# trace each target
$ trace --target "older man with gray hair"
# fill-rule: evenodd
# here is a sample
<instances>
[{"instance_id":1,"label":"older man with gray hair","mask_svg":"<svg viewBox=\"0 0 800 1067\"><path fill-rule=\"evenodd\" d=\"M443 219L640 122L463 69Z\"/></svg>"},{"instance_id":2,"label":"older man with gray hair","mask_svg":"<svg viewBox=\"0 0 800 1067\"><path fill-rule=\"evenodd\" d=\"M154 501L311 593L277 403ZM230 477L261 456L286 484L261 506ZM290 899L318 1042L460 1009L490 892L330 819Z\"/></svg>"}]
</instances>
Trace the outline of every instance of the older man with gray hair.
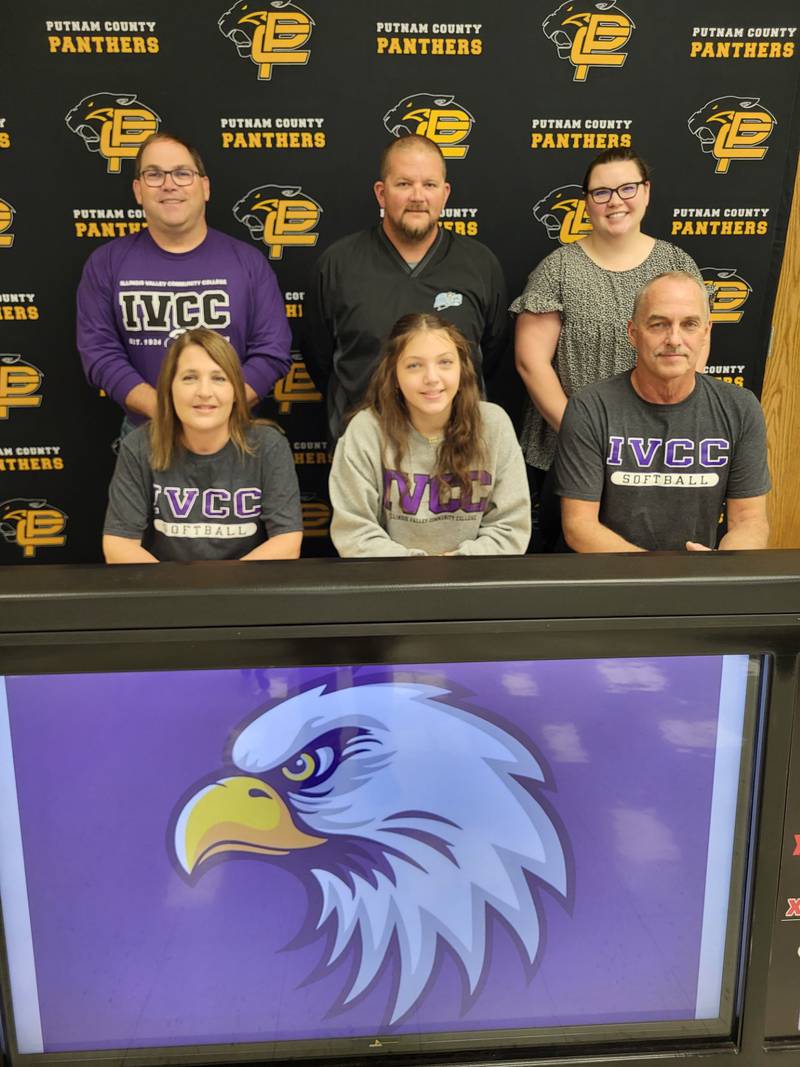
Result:
<instances>
[{"instance_id":1,"label":"older man with gray hair","mask_svg":"<svg viewBox=\"0 0 800 1067\"><path fill-rule=\"evenodd\" d=\"M556 462L556 490L562 499L562 524L567 544L577 552L620 552L680 549L699 551L715 548L722 505L727 502L727 532L718 546L722 549L766 548L768 533L765 499L770 488L764 418L753 393L696 372L695 368L708 343L711 325L705 288L693 275L675 271L654 278L638 293L627 334L638 356L634 369L581 390L570 399L560 432Z\"/></svg>"}]
</instances>

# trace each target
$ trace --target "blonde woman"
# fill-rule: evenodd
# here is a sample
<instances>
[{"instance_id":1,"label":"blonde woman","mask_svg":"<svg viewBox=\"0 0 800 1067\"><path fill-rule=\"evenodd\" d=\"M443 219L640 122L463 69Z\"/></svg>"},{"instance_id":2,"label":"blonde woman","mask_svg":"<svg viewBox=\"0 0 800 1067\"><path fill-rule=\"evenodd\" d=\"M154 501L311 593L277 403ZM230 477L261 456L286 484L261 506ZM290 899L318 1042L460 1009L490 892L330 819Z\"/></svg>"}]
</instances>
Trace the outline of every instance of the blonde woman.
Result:
<instances>
[{"instance_id":1,"label":"blonde woman","mask_svg":"<svg viewBox=\"0 0 800 1067\"><path fill-rule=\"evenodd\" d=\"M299 557L302 533L298 486L291 451L279 429L253 420L246 399L239 360L233 346L213 331L198 328L180 335L167 352L157 383L157 412L151 422L122 438L102 536L106 563L158 562L167 560L286 559Z\"/></svg>"}]
</instances>

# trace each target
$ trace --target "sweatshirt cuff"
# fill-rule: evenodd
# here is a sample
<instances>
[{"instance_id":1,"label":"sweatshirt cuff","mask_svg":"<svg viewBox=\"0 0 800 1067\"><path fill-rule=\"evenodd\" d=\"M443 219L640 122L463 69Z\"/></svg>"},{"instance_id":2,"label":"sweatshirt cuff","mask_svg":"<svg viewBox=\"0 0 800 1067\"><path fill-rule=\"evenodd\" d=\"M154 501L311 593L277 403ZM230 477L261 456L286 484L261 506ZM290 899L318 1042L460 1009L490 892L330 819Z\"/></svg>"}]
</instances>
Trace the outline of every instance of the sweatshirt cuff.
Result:
<instances>
[{"instance_id":1,"label":"sweatshirt cuff","mask_svg":"<svg viewBox=\"0 0 800 1067\"><path fill-rule=\"evenodd\" d=\"M282 362L278 357L268 355L261 355L255 362L251 359L242 365L242 373L244 381L252 388L260 399L266 398L274 384L288 372L291 361Z\"/></svg>"},{"instance_id":2,"label":"sweatshirt cuff","mask_svg":"<svg viewBox=\"0 0 800 1067\"><path fill-rule=\"evenodd\" d=\"M131 367L122 374L115 382L113 387L105 390L119 406L125 410L125 398L136 386L147 383L137 371Z\"/></svg>"}]
</instances>

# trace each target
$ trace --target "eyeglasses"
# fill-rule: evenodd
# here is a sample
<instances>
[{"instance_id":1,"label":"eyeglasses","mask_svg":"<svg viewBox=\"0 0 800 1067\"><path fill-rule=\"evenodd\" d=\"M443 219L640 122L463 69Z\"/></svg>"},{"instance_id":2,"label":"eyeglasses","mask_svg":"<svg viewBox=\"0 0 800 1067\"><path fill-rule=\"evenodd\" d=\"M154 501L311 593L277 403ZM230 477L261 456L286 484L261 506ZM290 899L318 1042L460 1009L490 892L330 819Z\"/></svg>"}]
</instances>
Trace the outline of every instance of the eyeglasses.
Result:
<instances>
[{"instance_id":1,"label":"eyeglasses","mask_svg":"<svg viewBox=\"0 0 800 1067\"><path fill-rule=\"evenodd\" d=\"M638 187L647 183L644 179L636 182L626 183L613 189L604 187L589 190L588 192L595 204L604 204L609 202L615 193L623 200L629 200L635 197L638 191Z\"/></svg>"},{"instance_id":2,"label":"eyeglasses","mask_svg":"<svg viewBox=\"0 0 800 1067\"><path fill-rule=\"evenodd\" d=\"M198 171L185 166L181 166L167 170L163 170L159 168L151 167L141 171L139 176L148 187L155 188L162 186L167 176L170 176L175 185L182 186L191 185L194 180L195 176L200 176Z\"/></svg>"}]
</instances>

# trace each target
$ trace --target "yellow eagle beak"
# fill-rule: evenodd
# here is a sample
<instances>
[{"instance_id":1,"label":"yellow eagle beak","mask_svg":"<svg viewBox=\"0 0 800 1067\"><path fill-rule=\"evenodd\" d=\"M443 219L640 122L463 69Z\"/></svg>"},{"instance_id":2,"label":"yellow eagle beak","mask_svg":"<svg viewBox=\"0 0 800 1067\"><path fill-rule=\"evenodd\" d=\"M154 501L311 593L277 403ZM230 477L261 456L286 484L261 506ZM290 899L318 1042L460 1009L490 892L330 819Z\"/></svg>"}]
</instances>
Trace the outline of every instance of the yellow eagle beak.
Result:
<instances>
[{"instance_id":1,"label":"yellow eagle beak","mask_svg":"<svg viewBox=\"0 0 800 1067\"><path fill-rule=\"evenodd\" d=\"M264 855L285 855L296 849L313 847L325 843L325 838L311 835L297 828L283 799L267 784L256 778L243 776L223 779L204 788L194 795L183 808L176 825L175 846L178 860L189 874L201 863L215 855L226 852L252 852Z\"/></svg>"}]
</instances>

